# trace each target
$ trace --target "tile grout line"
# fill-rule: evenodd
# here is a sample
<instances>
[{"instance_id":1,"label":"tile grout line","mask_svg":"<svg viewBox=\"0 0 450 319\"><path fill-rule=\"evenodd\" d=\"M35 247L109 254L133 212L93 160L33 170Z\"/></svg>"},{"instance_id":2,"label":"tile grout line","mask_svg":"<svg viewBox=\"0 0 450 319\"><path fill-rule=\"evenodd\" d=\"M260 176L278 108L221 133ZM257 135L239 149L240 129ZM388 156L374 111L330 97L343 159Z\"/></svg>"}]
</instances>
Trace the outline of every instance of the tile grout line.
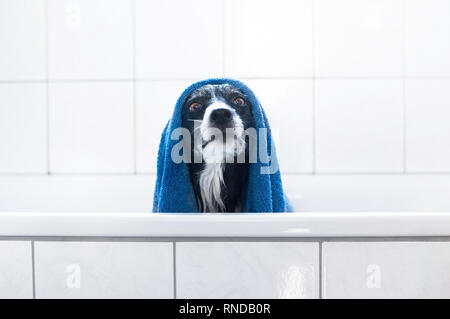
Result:
<instances>
[{"instance_id":1,"label":"tile grout line","mask_svg":"<svg viewBox=\"0 0 450 319\"><path fill-rule=\"evenodd\" d=\"M319 299L323 299L323 286L322 288L323 282L323 278L322 271L323 273L322 264L323 264L322 257L322 241L320 241L318 242L319 246Z\"/></svg>"},{"instance_id":2,"label":"tile grout line","mask_svg":"<svg viewBox=\"0 0 450 319\"><path fill-rule=\"evenodd\" d=\"M318 172L314 173L308 172L283 172L281 176L289 176L326 177L340 177L338 178L347 177L370 177L393 176L397 177L404 176L408 176L412 177L414 176L445 177L449 177L450 171L418 171L416 172L412 171L404 173L402 172L349 172ZM93 176L100 177L133 177L156 176L156 172L129 173L121 172L102 173L90 172L73 173L67 172L63 172L59 173L52 173L51 176L60 177L89 177ZM29 173L25 172L21 173L10 173L0 172L0 178L15 177L48 177L48 173Z\"/></svg>"},{"instance_id":3,"label":"tile grout line","mask_svg":"<svg viewBox=\"0 0 450 319\"><path fill-rule=\"evenodd\" d=\"M49 5L48 0L46 0L45 3L45 42L46 54L45 52L46 60L46 81L45 79L46 87L46 128L47 158L47 175L51 175L50 156L50 90L49 67Z\"/></svg>"},{"instance_id":4,"label":"tile grout line","mask_svg":"<svg viewBox=\"0 0 450 319\"><path fill-rule=\"evenodd\" d=\"M403 80L401 79L410 80L450 80L450 76L408 76L403 76L313 76L266 76L258 77L246 76L238 77L243 80L281 80L279 81L288 80L325 80ZM17 84L54 83L74 83L119 82L166 82L194 80L198 80L198 78L188 77L170 77L166 78L135 78L137 79L129 78L92 78L54 79L28 80L0 80L0 84Z\"/></svg>"},{"instance_id":5,"label":"tile grout line","mask_svg":"<svg viewBox=\"0 0 450 319\"><path fill-rule=\"evenodd\" d=\"M402 86L403 120L403 173L406 174L407 172L407 109L406 86L406 1L402 0L402 61Z\"/></svg>"},{"instance_id":6,"label":"tile grout line","mask_svg":"<svg viewBox=\"0 0 450 319\"><path fill-rule=\"evenodd\" d=\"M221 19L222 19L221 23L222 31L221 29L222 43L222 67L222 77L225 77L225 29L226 25L225 24L226 16L225 9L226 5L225 4L225 0L222 0L221 3L221 11L222 9Z\"/></svg>"},{"instance_id":7,"label":"tile grout line","mask_svg":"<svg viewBox=\"0 0 450 319\"><path fill-rule=\"evenodd\" d=\"M322 299L327 299L327 294L326 296L327 290L327 273L326 264L323 263L323 261L322 261L322 265L321 269L322 273L321 272L322 276L321 288L322 290ZM322 255L323 253L323 246L322 248Z\"/></svg>"},{"instance_id":8,"label":"tile grout line","mask_svg":"<svg viewBox=\"0 0 450 319\"><path fill-rule=\"evenodd\" d=\"M417 235L415 236L381 236L383 237L374 236L370 237L358 236L339 237L333 236L291 237L253 237L243 236L213 237L209 236L205 237L176 237L172 236L166 237L136 237L86 236L0 236L0 241L28 241L51 242L59 241L70 242L137 242L179 243L214 242L246 242L269 243L279 242L284 243L306 243L331 242L335 243L358 242L369 242L373 243L394 242L411 242L426 243L441 242L450 243L450 236L436 236L438 235L424 236ZM326 268L325 264L322 268Z\"/></svg>"},{"instance_id":9,"label":"tile grout line","mask_svg":"<svg viewBox=\"0 0 450 319\"><path fill-rule=\"evenodd\" d=\"M35 270L35 244L34 240L32 241L31 242L31 249L32 267L32 291L33 299L36 299L36 289Z\"/></svg>"},{"instance_id":10,"label":"tile grout line","mask_svg":"<svg viewBox=\"0 0 450 319\"><path fill-rule=\"evenodd\" d=\"M173 241L173 299L177 299L177 284L176 267L176 243L177 242Z\"/></svg>"},{"instance_id":11,"label":"tile grout line","mask_svg":"<svg viewBox=\"0 0 450 319\"><path fill-rule=\"evenodd\" d=\"M133 90L132 94L133 94L133 149L133 169L134 175L137 175L137 107L136 102L137 98L136 93L137 93L136 68L136 0L132 0L132 46L133 56L132 69L133 77L132 82Z\"/></svg>"},{"instance_id":12,"label":"tile grout line","mask_svg":"<svg viewBox=\"0 0 450 319\"><path fill-rule=\"evenodd\" d=\"M315 175L316 173L316 114L316 63L315 52L316 54L315 45L316 38L315 29L315 1L313 0L311 2L311 21L312 27L311 32L312 30L311 40L312 44L311 48L312 58L312 88L311 86L312 94L312 155L312 174Z\"/></svg>"}]
</instances>

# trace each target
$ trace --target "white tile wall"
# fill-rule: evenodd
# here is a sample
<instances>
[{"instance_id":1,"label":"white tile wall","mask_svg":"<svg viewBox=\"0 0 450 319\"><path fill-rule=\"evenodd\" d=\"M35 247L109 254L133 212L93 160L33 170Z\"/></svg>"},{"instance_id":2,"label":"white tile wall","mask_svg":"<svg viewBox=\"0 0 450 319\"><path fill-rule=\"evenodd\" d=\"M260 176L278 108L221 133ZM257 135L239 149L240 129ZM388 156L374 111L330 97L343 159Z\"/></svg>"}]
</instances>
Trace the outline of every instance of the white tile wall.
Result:
<instances>
[{"instance_id":1,"label":"white tile wall","mask_svg":"<svg viewBox=\"0 0 450 319\"><path fill-rule=\"evenodd\" d=\"M156 164L158 149L163 129L172 115L174 107L178 98L191 81L183 80L179 81L160 81L138 82L136 89L136 130L137 164L137 172L142 173L156 172Z\"/></svg>"},{"instance_id":2,"label":"white tile wall","mask_svg":"<svg viewBox=\"0 0 450 319\"><path fill-rule=\"evenodd\" d=\"M423 80L416 79L406 81L407 122L406 120L407 134L407 170L410 172L450 172L450 80L436 80L431 79Z\"/></svg>"},{"instance_id":3,"label":"white tile wall","mask_svg":"<svg viewBox=\"0 0 450 319\"><path fill-rule=\"evenodd\" d=\"M450 21L448 17L450 10L450 2L446 0L407 0L405 3L405 19L406 35L405 39L406 51L406 71L408 76L450 76L450 61L448 58L450 54Z\"/></svg>"},{"instance_id":4,"label":"white tile wall","mask_svg":"<svg viewBox=\"0 0 450 319\"><path fill-rule=\"evenodd\" d=\"M240 242L206 243L188 243L176 243L177 263L177 298L289 298L293 299L302 298L318 298L318 243L246 243Z\"/></svg>"},{"instance_id":5,"label":"white tile wall","mask_svg":"<svg viewBox=\"0 0 450 319\"><path fill-rule=\"evenodd\" d=\"M156 151L161 131L182 89L196 79L227 75L243 79L260 97L279 140L278 149L285 187L298 211L449 211L450 115L450 41L449 2L445 0L216 0L169 1L119 0L0 0L0 187L0 211L122 211L151 211L152 199ZM178 297L273 298L315 298L319 296L318 243L219 243L177 243ZM173 297L173 246L167 243L37 242L35 247L37 298L122 297ZM449 243L371 243L323 243L323 297L449 297ZM0 297L32 298L31 243L0 241ZM82 285L76 289L78 269ZM424 176L409 173L443 173ZM51 172L51 176L34 176Z\"/></svg>"},{"instance_id":6,"label":"white tile wall","mask_svg":"<svg viewBox=\"0 0 450 319\"><path fill-rule=\"evenodd\" d=\"M283 179L283 186L296 211L303 212L319 211L332 212L359 212L363 211L398 212L450 212L450 177L446 175L409 175L395 174L386 176L377 174L364 175L354 174L350 176L343 174L284 174ZM151 212L152 208L155 174L141 174L136 176L126 175L89 175L79 176L75 175L27 176L0 176L0 203L1 211L14 212L105 212Z\"/></svg>"},{"instance_id":7,"label":"white tile wall","mask_svg":"<svg viewBox=\"0 0 450 319\"><path fill-rule=\"evenodd\" d=\"M120 0L48 0L48 41L49 75L51 79L98 79L121 78L131 78L133 74L133 20L133 10L132 1Z\"/></svg>"},{"instance_id":8,"label":"white tile wall","mask_svg":"<svg viewBox=\"0 0 450 319\"><path fill-rule=\"evenodd\" d=\"M132 173L134 168L134 129L133 92L131 83L125 82L97 82L95 83L65 83L51 84L49 96L50 113L49 117L50 133L50 172L55 173Z\"/></svg>"},{"instance_id":9,"label":"white tile wall","mask_svg":"<svg viewBox=\"0 0 450 319\"><path fill-rule=\"evenodd\" d=\"M283 0L275 2L268 0L226 0L225 5L225 71L228 76L241 77L279 77L312 76L312 0Z\"/></svg>"},{"instance_id":10,"label":"white tile wall","mask_svg":"<svg viewBox=\"0 0 450 319\"><path fill-rule=\"evenodd\" d=\"M20 299L29 299L33 297L32 268L32 261L31 242L23 241L0 241L0 298L3 299L7 298Z\"/></svg>"},{"instance_id":11,"label":"white tile wall","mask_svg":"<svg viewBox=\"0 0 450 319\"><path fill-rule=\"evenodd\" d=\"M56 212L61 213L70 212L152 212L153 196L155 181L155 175L101 175L89 174L80 176L75 174L69 175L31 176L26 175L18 176L0 176L0 211L15 212Z\"/></svg>"},{"instance_id":12,"label":"white tile wall","mask_svg":"<svg viewBox=\"0 0 450 319\"><path fill-rule=\"evenodd\" d=\"M43 80L46 76L46 27L45 0L30 1L26 0L0 0L0 50L1 54L0 63L0 80Z\"/></svg>"},{"instance_id":13,"label":"white tile wall","mask_svg":"<svg viewBox=\"0 0 450 319\"><path fill-rule=\"evenodd\" d=\"M196 79L226 75L242 79L254 89L263 101L275 130L280 126L278 148L282 170L287 175L317 173L336 173L340 174L441 173L449 172L447 142L450 138L446 123L448 117L446 83L449 72L450 29L446 14L450 6L447 0L284 0L275 2L268 0L172 0L168 1L84 0L0 0L0 174L137 174L154 173L157 147L161 130L183 88ZM47 89L49 93L48 106L45 96Z\"/></svg>"},{"instance_id":14,"label":"white tile wall","mask_svg":"<svg viewBox=\"0 0 450 319\"><path fill-rule=\"evenodd\" d=\"M36 292L36 298L173 298L173 252L172 243L116 242L35 242Z\"/></svg>"},{"instance_id":15,"label":"white tile wall","mask_svg":"<svg viewBox=\"0 0 450 319\"><path fill-rule=\"evenodd\" d=\"M47 173L47 107L46 86L43 84L26 84L22 83L18 84L6 84L0 84L0 173Z\"/></svg>"},{"instance_id":16,"label":"white tile wall","mask_svg":"<svg viewBox=\"0 0 450 319\"><path fill-rule=\"evenodd\" d=\"M225 71L227 76L248 77L261 77L312 76L312 0L285 0L277 1L275 6L273 1L267 0L231 0L225 2Z\"/></svg>"},{"instance_id":17,"label":"white tile wall","mask_svg":"<svg viewBox=\"0 0 450 319\"><path fill-rule=\"evenodd\" d=\"M156 1L136 0L136 73L138 78L180 78L217 77L222 74L222 9L220 0L194 0L188 1L180 0Z\"/></svg>"},{"instance_id":18,"label":"white tile wall","mask_svg":"<svg viewBox=\"0 0 450 319\"><path fill-rule=\"evenodd\" d=\"M403 117L402 80L318 80L316 88L316 162L317 172L403 172Z\"/></svg>"},{"instance_id":19,"label":"white tile wall","mask_svg":"<svg viewBox=\"0 0 450 319\"><path fill-rule=\"evenodd\" d=\"M317 174L313 175L283 175L283 186L296 211L301 212L450 212L450 175L433 174L429 175L421 174L393 174L389 175L379 174Z\"/></svg>"},{"instance_id":20,"label":"white tile wall","mask_svg":"<svg viewBox=\"0 0 450 319\"><path fill-rule=\"evenodd\" d=\"M328 241L322 243L322 269L319 269L319 242L273 242L269 241L255 242L176 242L176 256L171 242L109 241L104 242L40 241L34 243L34 254L32 252L32 243L28 241L0 241L0 298L33 298L34 292L36 298L174 298L176 280L176 298L319 298L319 279L323 298L448 298L450 294L450 246L448 241L374 241L370 242ZM176 270L174 266L174 257L176 257ZM33 267L35 279L33 288Z\"/></svg>"},{"instance_id":21,"label":"white tile wall","mask_svg":"<svg viewBox=\"0 0 450 319\"><path fill-rule=\"evenodd\" d=\"M350 242L346 243L323 243L323 296L327 298L450 298L450 275L448 270L450 266L450 247L447 242L362 242L358 243Z\"/></svg>"},{"instance_id":22,"label":"white tile wall","mask_svg":"<svg viewBox=\"0 0 450 319\"><path fill-rule=\"evenodd\" d=\"M317 76L402 76L402 0L315 0L315 44Z\"/></svg>"},{"instance_id":23,"label":"white tile wall","mask_svg":"<svg viewBox=\"0 0 450 319\"><path fill-rule=\"evenodd\" d=\"M281 169L283 173L311 173L313 168L312 149L313 121L312 80L251 80L246 82L252 89L258 97L267 114L276 142L277 152Z\"/></svg>"}]
</instances>

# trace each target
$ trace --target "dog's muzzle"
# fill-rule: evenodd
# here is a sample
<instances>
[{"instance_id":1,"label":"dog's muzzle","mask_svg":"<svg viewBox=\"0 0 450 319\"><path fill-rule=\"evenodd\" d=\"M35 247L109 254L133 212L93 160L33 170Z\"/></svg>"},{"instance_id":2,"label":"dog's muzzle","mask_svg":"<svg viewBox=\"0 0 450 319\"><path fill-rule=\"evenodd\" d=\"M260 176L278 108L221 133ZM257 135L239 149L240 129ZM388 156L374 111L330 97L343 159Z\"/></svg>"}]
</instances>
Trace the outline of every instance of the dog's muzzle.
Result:
<instances>
[{"instance_id":1,"label":"dog's muzzle","mask_svg":"<svg viewBox=\"0 0 450 319\"><path fill-rule=\"evenodd\" d=\"M223 108L219 108L221 109L215 109L215 110L211 112L210 117L211 126L215 127L222 131L225 135L227 127L228 128L234 128L233 114L230 110Z\"/></svg>"},{"instance_id":2,"label":"dog's muzzle","mask_svg":"<svg viewBox=\"0 0 450 319\"><path fill-rule=\"evenodd\" d=\"M242 152L245 146L245 142L242 137L244 130L242 121L234 109L223 103L217 102L208 107L205 113L200 129L202 140L202 148L203 158L208 162L223 162L223 160L231 156L232 157ZM198 152L201 149L195 148Z\"/></svg>"}]
</instances>

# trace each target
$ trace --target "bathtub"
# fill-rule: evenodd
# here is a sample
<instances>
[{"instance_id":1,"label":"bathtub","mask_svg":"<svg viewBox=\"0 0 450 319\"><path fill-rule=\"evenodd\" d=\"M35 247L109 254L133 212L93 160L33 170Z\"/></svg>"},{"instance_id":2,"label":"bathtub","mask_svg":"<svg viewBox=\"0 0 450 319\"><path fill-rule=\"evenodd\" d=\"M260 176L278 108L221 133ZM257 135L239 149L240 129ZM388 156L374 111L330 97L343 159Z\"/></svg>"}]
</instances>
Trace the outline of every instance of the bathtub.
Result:
<instances>
[{"instance_id":1,"label":"bathtub","mask_svg":"<svg viewBox=\"0 0 450 319\"><path fill-rule=\"evenodd\" d=\"M287 214L150 214L148 189L153 181L147 176L96 177L44 176L31 179L10 178L8 187L0 185L0 297L5 298L421 298L450 298L450 177L439 175L393 176L354 175L350 178L337 175L319 176L297 176L285 179L286 188L299 212Z\"/></svg>"}]
</instances>

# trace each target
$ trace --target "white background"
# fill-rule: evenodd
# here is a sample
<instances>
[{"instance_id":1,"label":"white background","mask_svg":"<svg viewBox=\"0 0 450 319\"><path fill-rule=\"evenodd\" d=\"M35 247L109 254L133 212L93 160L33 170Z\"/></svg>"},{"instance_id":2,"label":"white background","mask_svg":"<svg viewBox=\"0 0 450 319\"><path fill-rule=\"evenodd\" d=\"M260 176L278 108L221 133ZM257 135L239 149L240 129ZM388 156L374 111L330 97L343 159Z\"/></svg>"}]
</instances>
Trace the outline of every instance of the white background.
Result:
<instances>
[{"instance_id":1,"label":"white background","mask_svg":"<svg viewBox=\"0 0 450 319\"><path fill-rule=\"evenodd\" d=\"M328 178L335 176L349 185L355 176L363 175L361 185L387 183L399 193L412 176L437 176L446 180L450 169L450 1L446 0L62 0L0 0L0 210L151 210L152 192L160 134L172 111L177 98L186 86L200 79L225 76L240 79L249 85L260 98L275 132L282 174L289 194L304 210L311 207L302 205L303 191L318 180L331 192L343 189ZM361 199L359 209L377 209ZM400 186L391 186L393 178Z\"/></svg>"}]
</instances>

